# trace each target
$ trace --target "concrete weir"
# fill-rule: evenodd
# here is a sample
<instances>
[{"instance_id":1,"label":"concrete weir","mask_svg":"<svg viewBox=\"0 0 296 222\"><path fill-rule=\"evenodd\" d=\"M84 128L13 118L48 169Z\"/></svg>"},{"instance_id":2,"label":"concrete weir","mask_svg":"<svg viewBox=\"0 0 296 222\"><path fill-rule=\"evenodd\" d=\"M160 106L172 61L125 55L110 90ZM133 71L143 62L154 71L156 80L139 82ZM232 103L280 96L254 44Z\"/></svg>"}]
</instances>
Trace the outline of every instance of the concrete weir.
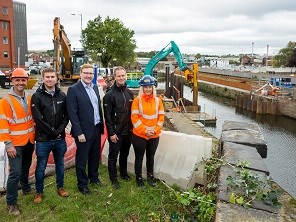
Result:
<instances>
[{"instance_id":1,"label":"concrete weir","mask_svg":"<svg viewBox=\"0 0 296 222\"><path fill-rule=\"evenodd\" d=\"M204 184L204 177L203 166L199 167L198 171L194 171L203 158L209 158L212 154L212 139L199 136L169 131L163 131L155 157L155 168L154 172L156 178L165 181L169 185L175 184L184 189L193 188L196 183L200 184ZM134 159L135 159L133 147L131 147L130 153L128 159L128 171L134 174ZM108 165L108 159L109 145L107 140L102 153L102 163ZM146 177L146 159L143 160L143 176Z\"/></svg>"}]
</instances>

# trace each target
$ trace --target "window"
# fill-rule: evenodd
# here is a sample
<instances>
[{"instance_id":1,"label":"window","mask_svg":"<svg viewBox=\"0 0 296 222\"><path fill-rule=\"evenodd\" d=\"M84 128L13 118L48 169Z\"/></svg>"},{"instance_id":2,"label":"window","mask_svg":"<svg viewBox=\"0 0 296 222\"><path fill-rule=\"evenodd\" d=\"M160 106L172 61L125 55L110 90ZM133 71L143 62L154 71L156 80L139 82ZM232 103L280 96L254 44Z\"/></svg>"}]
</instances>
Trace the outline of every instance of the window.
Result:
<instances>
[{"instance_id":1,"label":"window","mask_svg":"<svg viewBox=\"0 0 296 222\"><path fill-rule=\"evenodd\" d=\"M8 13L8 8L6 7L2 7L2 11L3 15L7 15Z\"/></svg>"},{"instance_id":2,"label":"window","mask_svg":"<svg viewBox=\"0 0 296 222\"><path fill-rule=\"evenodd\" d=\"M2 29L3 29L7 30L8 28L8 22L4 21L2 21Z\"/></svg>"},{"instance_id":3,"label":"window","mask_svg":"<svg viewBox=\"0 0 296 222\"><path fill-rule=\"evenodd\" d=\"M4 51L4 58L8 58L9 57L8 52Z\"/></svg>"},{"instance_id":4,"label":"window","mask_svg":"<svg viewBox=\"0 0 296 222\"><path fill-rule=\"evenodd\" d=\"M8 44L8 37L3 37L3 44Z\"/></svg>"}]
</instances>

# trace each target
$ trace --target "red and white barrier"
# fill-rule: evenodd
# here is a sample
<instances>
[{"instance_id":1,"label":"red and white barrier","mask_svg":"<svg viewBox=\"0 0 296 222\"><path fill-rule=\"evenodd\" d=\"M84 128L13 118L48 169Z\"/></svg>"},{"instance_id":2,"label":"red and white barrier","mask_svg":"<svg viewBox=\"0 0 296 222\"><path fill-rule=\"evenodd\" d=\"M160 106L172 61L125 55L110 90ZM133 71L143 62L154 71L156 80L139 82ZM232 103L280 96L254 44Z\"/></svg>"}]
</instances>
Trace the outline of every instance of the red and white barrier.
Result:
<instances>
[{"instance_id":1,"label":"red and white barrier","mask_svg":"<svg viewBox=\"0 0 296 222\"><path fill-rule=\"evenodd\" d=\"M0 142L0 192L2 192L6 190L7 181L9 172L9 163L6 151L5 150L5 146L3 142ZM76 144L74 138L69 134L69 130L67 128L66 131L66 136L67 150L65 155L64 158L65 169L66 169L75 165ZM47 166L45 172L46 175L50 175L55 173L55 168L54 159L52 153L50 153ZM37 163L37 158L34 150L32 161L32 164L30 169L29 178L30 181L34 181L35 175L35 171ZM101 153L103 149L107 138L107 133L105 128L105 134L101 135Z\"/></svg>"}]
</instances>

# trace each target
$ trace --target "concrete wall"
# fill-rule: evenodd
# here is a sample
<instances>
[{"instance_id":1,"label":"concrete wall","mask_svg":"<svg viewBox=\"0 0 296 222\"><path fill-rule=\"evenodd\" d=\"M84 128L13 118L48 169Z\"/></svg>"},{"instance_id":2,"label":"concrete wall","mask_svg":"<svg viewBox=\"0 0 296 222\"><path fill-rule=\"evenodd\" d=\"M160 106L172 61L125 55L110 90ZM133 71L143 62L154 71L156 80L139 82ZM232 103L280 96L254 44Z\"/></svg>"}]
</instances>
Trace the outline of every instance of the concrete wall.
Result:
<instances>
[{"instance_id":1,"label":"concrete wall","mask_svg":"<svg viewBox=\"0 0 296 222\"><path fill-rule=\"evenodd\" d=\"M204 184L204 175L203 166L200 167L198 171L195 171L196 166L202 161L202 158L209 158L212 154L212 139L199 136L169 131L163 131L155 157L154 170L155 177L166 182L169 186L175 184L184 189L193 188L196 183L200 184ZM134 164L135 156L133 147L131 147L130 153L128 159L128 171L134 174ZM102 153L102 163L108 165L108 158L109 146L107 141ZM143 177L146 177L146 160L144 157L143 164Z\"/></svg>"}]
</instances>

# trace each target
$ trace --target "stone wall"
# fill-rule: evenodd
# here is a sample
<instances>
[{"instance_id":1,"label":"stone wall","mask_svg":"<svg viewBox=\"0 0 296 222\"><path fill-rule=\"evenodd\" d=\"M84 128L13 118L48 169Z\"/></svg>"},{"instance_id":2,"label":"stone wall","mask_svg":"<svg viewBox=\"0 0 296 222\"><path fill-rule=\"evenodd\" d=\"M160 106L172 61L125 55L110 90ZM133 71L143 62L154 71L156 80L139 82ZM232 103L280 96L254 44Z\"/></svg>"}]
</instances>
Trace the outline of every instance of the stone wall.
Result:
<instances>
[{"instance_id":1,"label":"stone wall","mask_svg":"<svg viewBox=\"0 0 296 222\"><path fill-rule=\"evenodd\" d=\"M230 193L227 188L227 176L234 176L235 172L231 166L235 165L240 161L246 161L250 163L249 169L253 175L257 175L260 181L266 182L269 172L263 160L267 154L267 145L257 124L250 124L239 122L227 121L223 124L221 138L220 140L221 146L220 152L224 157L228 164L221 167L218 179L217 205L215 221L220 222L233 222L242 221L247 222L251 221L272 222L280 221L279 209L270 205L265 204L263 201L253 201L253 202L250 208L246 208L236 205L230 203Z\"/></svg>"}]
</instances>

